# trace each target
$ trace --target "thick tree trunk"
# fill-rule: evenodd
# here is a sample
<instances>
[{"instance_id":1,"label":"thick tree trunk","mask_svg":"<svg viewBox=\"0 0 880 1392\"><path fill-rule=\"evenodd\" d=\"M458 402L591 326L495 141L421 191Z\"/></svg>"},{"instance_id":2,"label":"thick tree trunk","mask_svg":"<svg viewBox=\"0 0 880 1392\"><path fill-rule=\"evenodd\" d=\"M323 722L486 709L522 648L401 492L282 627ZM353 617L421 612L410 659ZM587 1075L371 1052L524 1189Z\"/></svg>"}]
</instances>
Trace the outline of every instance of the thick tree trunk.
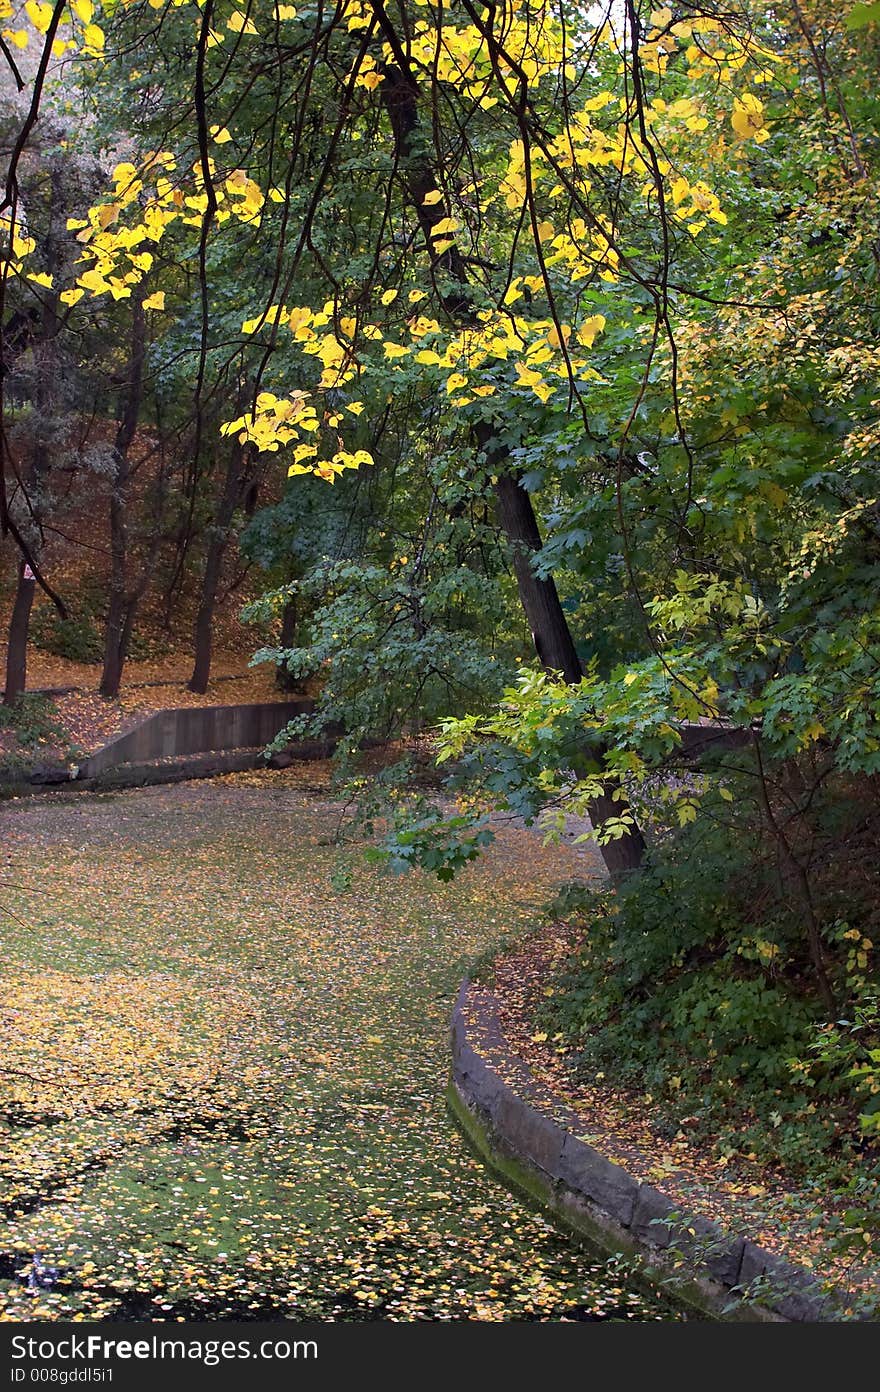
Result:
<instances>
[{"instance_id":1,"label":"thick tree trunk","mask_svg":"<svg viewBox=\"0 0 880 1392\"><path fill-rule=\"evenodd\" d=\"M201 593L194 633L194 667L188 686L189 690L203 695L207 690L211 668L214 618L223 559L228 542L230 525L235 512L250 481L245 474L246 452L238 441L234 439L228 460L224 488L217 505L202 578Z\"/></svg>"},{"instance_id":2,"label":"thick tree trunk","mask_svg":"<svg viewBox=\"0 0 880 1392\"><path fill-rule=\"evenodd\" d=\"M439 255L433 251L432 231L438 222L450 215L443 199L428 201L428 194L444 186L419 134L419 84L381 0L372 0L372 8L378 25L393 51L396 63L386 65L381 90L396 146L401 176L435 269L445 278L449 287L442 295L443 306L451 321L462 327L476 323L466 265L456 244ZM529 493L523 489L505 451L494 442L494 430L488 424L476 430L477 441L492 459L498 479L495 492L498 521L511 549L519 597L529 623L537 656L546 669L561 672L568 683L576 684L584 675L554 581L535 576L530 559L543 544ZM611 879L618 884L642 864L646 843L635 823L626 835L599 845ZM590 819L595 830L628 814L628 805L616 780L605 779L607 791L589 804ZM582 759L580 773L590 767L600 768L605 750L593 743Z\"/></svg>"},{"instance_id":3,"label":"thick tree trunk","mask_svg":"<svg viewBox=\"0 0 880 1392\"><path fill-rule=\"evenodd\" d=\"M499 523L510 546L520 601L532 631L532 638L537 656L546 669L560 672L568 683L577 684L584 674L553 578L543 579L535 575L531 559L543 544L530 496L513 474L499 476L494 488ZM645 852L644 837L635 823L626 834L601 845L600 850L612 881L618 883L641 865ZM604 793L589 803L591 825L598 830L610 820L620 818L628 809L615 778ZM599 769L605 750L601 745L593 744L578 762L577 773L590 772L590 762Z\"/></svg>"},{"instance_id":4,"label":"thick tree trunk","mask_svg":"<svg viewBox=\"0 0 880 1392\"><path fill-rule=\"evenodd\" d=\"M27 319L27 334L20 339L22 349L28 342L37 365L34 399L37 422L28 480L24 485L25 496L30 495L28 528L33 527L35 534L29 548L35 565L42 564L39 555L43 540L42 515L46 500L43 485L53 465L44 432L44 417L50 416L55 404L58 384L59 364L54 342L58 334L59 324L57 291L52 290L43 296L39 313L31 311ZM19 563L16 595L9 627L4 704L11 704L26 690L26 671L31 611L35 594L36 578L29 563L23 558ZM53 275L59 270L58 245L55 235L57 222L63 202L59 173L55 172L51 178L48 227L45 248L48 272ZM56 606L63 615L63 607L56 600Z\"/></svg>"},{"instance_id":5,"label":"thick tree trunk","mask_svg":"<svg viewBox=\"0 0 880 1392\"><path fill-rule=\"evenodd\" d=\"M216 604L216 597L225 545L225 536L222 541L213 538L209 545L202 580L201 598L194 628L194 666L188 685L189 690L203 695L208 687L212 657L213 637L213 623Z\"/></svg>"},{"instance_id":6,"label":"thick tree trunk","mask_svg":"<svg viewBox=\"0 0 880 1392\"><path fill-rule=\"evenodd\" d=\"M282 614L280 645L283 649L294 648L297 644L298 608L296 598L290 598L285 605ZM299 681L283 667L277 667L276 672L276 684L282 691L295 691Z\"/></svg>"},{"instance_id":7,"label":"thick tree trunk","mask_svg":"<svg viewBox=\"0 0 880 1392\"><path fill-rule=\"evenodd\" d=\"M121 643L125 612L125 590L127 551L126 501L123 494L127 483L127 463L120 458L110 502L111 568L108 610L105 631L105 646L103 668L99 691L104 698L111 699L118 695L124 662Z\"/></svg>"},{"instance_id":8,"label":"thick tree trunk","mask_svg":"<svg viewBox=\"0 0 880 1392\"><path fill-rule=\"evenodd\" d=\"M28 565L22 561L19 566L18 584L9 628L4 697L3 704L10 705L26 690L26 668L29 625L35 590L35 581Z\"/></svg>"},{"instance_id":9,"label":"thick tree trunk","mask_svg":"<svg viewBox=\"0 0 880 1392\"><path fill-rule=\"evenodd\" d=\"M131 476L129 450L137 429L143 392L143 373L145 353L145 319L141 298L135 297L132 302L133 311L129 365L122 414L115 440L116 471L109 505L111 555L110 593L106 626L104 661L99 693L109 700L118 696L127 649L124 639L127 612L132 602L126 592L128 561L128 488Z\"/></svg>"},{"instance_id":10,"label":"thick tree trunk","mask_svg":"<svg viewBox=\"0 0 880 1392\"><path fill-rule=\"evenodd\" d=\"M538 659L546 669L560 671L568 683L577 683L582 679L583 671L553 578L542 579L536 576L532 567L532 557L543 545L530 496L513 474L500 474L494 487L497 519L509 545L520 601L531 629L532 639Z\"/></svg>"}]
</instances>

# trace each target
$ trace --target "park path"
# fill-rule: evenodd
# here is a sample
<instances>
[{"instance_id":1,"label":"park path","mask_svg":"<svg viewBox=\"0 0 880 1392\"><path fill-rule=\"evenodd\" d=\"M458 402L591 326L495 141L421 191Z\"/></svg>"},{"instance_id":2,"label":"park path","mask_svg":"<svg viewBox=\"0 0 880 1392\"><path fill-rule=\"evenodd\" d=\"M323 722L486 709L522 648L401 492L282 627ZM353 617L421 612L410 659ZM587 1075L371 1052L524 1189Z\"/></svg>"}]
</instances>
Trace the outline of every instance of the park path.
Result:
<instances>
[{"instance_id":1,"label":"park path","mask_svg":"<svg viewBox=\"0 0 880 1392\"><path fill-rule=\"evenodd\" d=\"M333 846L340 809L279 773L97 796L27 800L3 805L3 1108L5 1234L0 1249L0 1291L6 1318L482 1319L670 1318L610 1267L576 1247L491 1179L452 1126L445 1109L449 1011L461 974L475 955L533 923L558 884L593 868L582 850L546 847L523 829L504 829L483 862L446 887L420 874L396 879Z\"/></svg>"}]
</instances>

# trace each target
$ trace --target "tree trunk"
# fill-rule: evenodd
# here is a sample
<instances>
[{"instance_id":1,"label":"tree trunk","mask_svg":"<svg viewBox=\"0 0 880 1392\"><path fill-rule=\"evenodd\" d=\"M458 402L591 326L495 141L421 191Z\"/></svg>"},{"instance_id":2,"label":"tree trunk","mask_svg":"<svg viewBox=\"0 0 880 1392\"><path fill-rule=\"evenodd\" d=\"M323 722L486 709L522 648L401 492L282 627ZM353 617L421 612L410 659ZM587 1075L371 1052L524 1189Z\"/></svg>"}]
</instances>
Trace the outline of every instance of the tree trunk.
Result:
<instances>
[{"instance_id":1,"label":"tree trunk","mask_svg":"<svg viewBox=\"0 0 880 1392\"><path fill-rule=\"evenodd\" d=\"M466 265L456 244L439 254L433 251L432 232L437 223L450 215L443 199L426 202L428 194L444 186L418 133L420 88L405 51L380 0L371 0L378 26L392 49L396 63L385 65L381 91L396 147L400 173L434 267L452 285L440 295L443 307L452 322L463 328L476 323ZM510 547L520 601L531 628L536 654L546 669L560 671L568 683L580 682L583 672L554 581L535 576L530 559L543 544L529 493L523 488L506 452L495 442L493 429L488 423L475 431L477 441L494 463L499 480L494 486L498 520ZM645 850L644 837L635 822L626 835L598 846L613 883L619 883L642 864ZM605 823L630 813L617 779L605 778L607 791L589 804L590 821L598 833ZM588 764L600 769L605 750L594 743L585 754L579 772L585 772Z\"/></svg>"},{"instance_id":2,"label":"tree trunk","mask_svg":"<svg viewBox=\"0 0 880 1392\"><path fill-rule=\"evenodd\" d=\"M26 661L30 618L35 590L35 581L29 566L23 560L19 566L18 584L9 629L4 698L4 705L10 705L26 690Z\"/></svg>"},{"instance_id":3,"label":"tree trunk","mask_svg":"<svg viewBox=\"0 0 880 1392\"><path fill-rule=\"evenodd\" d=\"M500 474L494 487L497 519L510 548L520 601L530 626L535 652L545 669L559 671L568 683L578 683L584 674L553 578L540 579L532 569L532 557L543 545L530 496L513 474ZM502 468L504 463L496 457L495 462Z\"/></svg>"},{"instance_id":4,"label":"tree trunk","mask_svg":"<svg viewBox=\"0 0 880 1392\"><path fill-rule=\"evenodd\" d=\"M294 648L297 644L298 608L296 599L292 597L288 600L283 609L280 642L281 649ZM282 691L294 691L298 685L298 679L280 665L276 670L276 684Z\"/></svg>"},{"instance_id":5,"label":"tree trunk","mask_svg":"<svg viewBox=\"0 0 880 1392\"><path fill-rule=\"evenodd\" d=\"M207 691L212 658L214 612L224 550L226 541L213 538L209 544L202 581L201 597L194 630L194 667L187 687L192 692L203 694Z\"/></svg>"},{"instance_id":6,"label":"tree trunk","mask_svg":"<svg viewBox=\"0 0 880 1392\"><path fill-rule=\"evenodd\" d=\"M249 481L245 475L245 450L236 438L229 454L224 488L216 509L208 547L202 581L200 601L194 631L194 666L187 689L202 695L207 691L212 657L213 623L223 558L228 543L230 524L243 492Z\"/></svg>"},{"instance_id":7,"label":"tree trunk","mask_svg":"<svg viewBox=\"0 0 880 1392\"><path fill-rule=\"evenodd\" d=\"M531 559L543 544L530 496L515 476L501 474L494 487L498 519L512 552L512 560L521 604L531 628L535 651L544 669L560 672L568 683L577 684L584 674L553 578L542 579L535 575ZM623 836L600 845L600 850L612 881L617 884L642 864L646 848L642 832L635 823ZM619 795L617 778L608 781L609 790L589 802L591 824L597 830L610 820L617 819L629 810L626 800ZM606 749L595 743L582 757L576 759L575 773L583 774L600 768Z\"/></svg>"},{"instance_id":8,"label":"tree trunk","mask_svg":"<svg viewBox=\"0 0 880 1392\"><path fill-rule=\"evenodd\" d=\"M116 467L109 507L111 555L110 593L106 626L104 661L99 693L108 700L118 696L127 649L124 639L126 616L129 600L126 591L128 560L128 488L131 476L129 450L137 429L143 391L143 373L145 353L145 319L141 297L135 296L132 301L133 310L129 366L122 413L114 444Z\"/></svg>"},{"instance_id":9,"label":"tree trunk","mask_svg":"<svg viewBox=\"0 0 880 1392\"><path fill-rule=\"evenodd\" d=\"M57 291L51 290L43 297L39 314L35 317L33 310L28 317L28 326L39 326L38 331L29 333L30 346L38 365L34 397L37 419L37 427L27 482L23 484L26 498L31 492L29 526L35 530L29 549L35 565L42 564L39 554L43 541L44 482L51 470L52 460L45 441L43 418L51 414L56 400L59 372L59 362L54 344L59 330ZM11 705L26 689L26 671L30 621L36 578L30 564L23 558L19 563L17 588L9 627L4 704ZM48 272L53 275L59 270L58 244L55 238L56 224L63 202L59 174L52 174L48 226L45 248ZM64 609L56 599L56 606L64 617Z\"/></svg>"},{"instance_id":10,"label":"tree trunk","mask_svg":"<svg viewBox=\"0 0 880 1392\"><path fill-rule=\"evenodd\" d=\"M126 503L123 495L127 482L127 462L120 458L117 476L114 482L110 503L111 570L108 611L106 623L104 660L99 692L101 696L111 700L118 695L123 667L122 647L121 643L125 611L125 590L127 551Z\"/></svg>"}]
</instances>

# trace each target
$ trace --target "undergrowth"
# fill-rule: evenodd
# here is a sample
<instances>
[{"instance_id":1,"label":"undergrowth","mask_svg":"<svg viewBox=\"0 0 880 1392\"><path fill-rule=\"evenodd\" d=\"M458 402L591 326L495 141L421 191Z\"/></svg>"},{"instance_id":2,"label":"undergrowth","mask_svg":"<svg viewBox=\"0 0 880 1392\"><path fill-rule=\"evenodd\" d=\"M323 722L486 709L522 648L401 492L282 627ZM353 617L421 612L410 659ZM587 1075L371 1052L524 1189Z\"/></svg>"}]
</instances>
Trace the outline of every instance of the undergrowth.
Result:
<instances>
[{"instance_id":1,"label":"undergrowth","mask_svg":"<svg viewBox=\"0 0 880 1392\"><path fill-rule=\"evenodd\" d=\"M577 945L541 1009L541 1026L564 1037L579 1078L649 1094L661 1135L686 1134L720 1159L756 1161L802 1185L834 1189L850 1206L839 1223L840 1237L880 1251L880 1209L874 1196L880 1165L880 981L873 952L877 907L870 876L852 874L846 893L824 890L821 863L813 880L825 963L837 1010L831 1019L811 971L798 904L786 895L772 857L763 856L748 827L733 835L707 817L697 826L668 835L654 848L650 866L618 894L572 885L550 906L553 916L577 925ZM835 809L837 833L847 821L838 803Z\"/></svg>"}]
</instances>

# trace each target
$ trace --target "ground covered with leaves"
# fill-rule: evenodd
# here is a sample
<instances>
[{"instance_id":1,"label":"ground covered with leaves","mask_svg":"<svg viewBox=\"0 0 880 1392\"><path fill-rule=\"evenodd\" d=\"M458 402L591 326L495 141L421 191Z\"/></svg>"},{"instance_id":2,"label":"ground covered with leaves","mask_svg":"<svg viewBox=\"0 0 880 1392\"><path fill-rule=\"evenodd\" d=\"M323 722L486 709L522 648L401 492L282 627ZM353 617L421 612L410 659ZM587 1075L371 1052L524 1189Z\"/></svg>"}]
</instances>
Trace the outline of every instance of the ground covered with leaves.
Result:
<instances>
[{"instance_id":1,"label":"ground covered with leaves","mask_svg":"<svg viewBox=\"0 0 880 1392\"><path fill-rule=\"evenodd\" d=\"M417 874L398 880L373 867L341 867L334 839L341 810L328 797L297 785L295 771L99 796L55 796L4 804L3 911L2 1187L5 1233L0 1253L0 1288L5 1319L199 1318L445 1320L676 1319L678 1315L640 1292L620 1264L603 1262L573 1244L491 1179L451 1124L444 1106L450 1006L462 973L474 956L532 925L557 884L585 866L583 854L566 847L544 848L525 830L504 830L484 862L447 887Z\"/></svg>"}]
</instances>

